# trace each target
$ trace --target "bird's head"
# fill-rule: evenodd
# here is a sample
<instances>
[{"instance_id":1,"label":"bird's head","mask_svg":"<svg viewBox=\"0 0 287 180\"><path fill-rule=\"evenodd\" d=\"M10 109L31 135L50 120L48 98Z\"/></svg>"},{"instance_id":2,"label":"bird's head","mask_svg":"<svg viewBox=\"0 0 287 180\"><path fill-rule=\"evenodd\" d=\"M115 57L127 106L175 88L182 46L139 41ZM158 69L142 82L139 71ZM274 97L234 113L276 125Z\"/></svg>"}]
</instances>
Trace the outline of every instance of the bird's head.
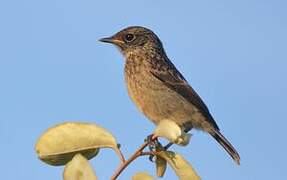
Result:
<instances>
[{"instance_id":1,"label":"bird's head","mask_svg":"<svg viewBox=\"0 0 287 180\"><path fill-rule=\"evenodd\" d=\"M136 26L130 26L118 32L114 35L110 37L100 39L101 42L110 43L116 45L124 55L135 52L139 52L147 50L162 50L162 44L158 37L150 30L144 27Z\"/></svg>"}]
</instances>

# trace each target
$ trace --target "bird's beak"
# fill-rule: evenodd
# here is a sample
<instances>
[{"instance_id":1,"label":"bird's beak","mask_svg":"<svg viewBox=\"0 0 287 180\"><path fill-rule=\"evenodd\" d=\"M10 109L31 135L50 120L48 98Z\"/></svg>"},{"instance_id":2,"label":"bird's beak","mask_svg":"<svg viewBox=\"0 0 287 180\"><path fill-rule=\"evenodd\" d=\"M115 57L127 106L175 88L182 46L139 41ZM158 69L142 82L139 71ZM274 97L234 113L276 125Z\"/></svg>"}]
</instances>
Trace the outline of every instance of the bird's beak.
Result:
<instances>
[{"instance_id":1,"label":"bird's beak","mask_svg":"<svg viewBox=\"0 0 287 180\"><path fill-rule=\"evenodd\" d=\"M107 43L109 43L117 45L121 45L123 42L120 40L119 40L113 36L111 37L103 38L99 39L99 41Z\"/></svg>"},{"instance_id":2,"label":"bird's beak","mask_svg":"<svg viewBox=\"0 0 287 180\"><path fill-rule=\"evenodd\" d=\"M107 43L114 43L113 40L113 38L111 37L106 37L108 38L103 38L99 39L99 41Z\"/></svg>"}]
</instances>

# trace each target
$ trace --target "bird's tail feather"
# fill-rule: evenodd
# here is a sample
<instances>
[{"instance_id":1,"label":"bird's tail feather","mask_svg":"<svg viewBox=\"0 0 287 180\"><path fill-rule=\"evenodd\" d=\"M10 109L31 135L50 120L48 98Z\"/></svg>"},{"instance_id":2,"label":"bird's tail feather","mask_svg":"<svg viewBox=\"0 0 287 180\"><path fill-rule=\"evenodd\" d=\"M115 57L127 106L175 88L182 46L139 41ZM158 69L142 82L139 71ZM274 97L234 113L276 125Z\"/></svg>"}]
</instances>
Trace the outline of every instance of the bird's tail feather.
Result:
<instances>
[{"instance_id":1,"label":"bird's tail feather","mask_svg":"<svg viewBox=\"0 0 287 180\"><path fill-rule=\"evenodd\" d=\"M220 130L214 130L210 133L216 141L224 148L233 159L239 166L240 163L240 157L238 153L228 140L218 131Z\"/></svg>"}]
</instances>

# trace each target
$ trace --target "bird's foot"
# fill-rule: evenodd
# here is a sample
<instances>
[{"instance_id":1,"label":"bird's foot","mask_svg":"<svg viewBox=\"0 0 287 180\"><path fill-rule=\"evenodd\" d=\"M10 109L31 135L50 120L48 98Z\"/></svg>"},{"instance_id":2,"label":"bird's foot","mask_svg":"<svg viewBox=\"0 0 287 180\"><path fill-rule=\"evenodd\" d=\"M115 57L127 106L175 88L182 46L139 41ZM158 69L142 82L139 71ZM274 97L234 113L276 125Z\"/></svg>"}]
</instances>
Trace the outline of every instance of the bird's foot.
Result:
<instances>
[{"instance_id":1,"label":"bird's foot","mask_svg":"<svg viewBox=\"0 0 287 180\"><path fill-rule=\"evenodd\" d=\"M151 134L147 136L144 141L150 143L158 138L154 137L154 134Z\"/></svg>"},{"instance_id":2,"label":"bird's foot","mask_svg":"<svg viewBox=\"0 0 287 180\"><path fill-rule=\"evenodd\" d=\"M156 147L158 146L159 142L157 137L153 137L155 136L152 134L148 136L147 137L145 140L146 143L147 141L150 152L151 151L155 151Z\"/></svg>"},{"instance_id":3,"label":"bird's foot","mask_svg":"<svg viewBox=\"0 0 287 180\"><path fill-rule=\"evenodd\" d=\"M145 140L147 143L148 141L148 147L151 152L156 151L162 150L163 148L163 147L159 141L157 137L155 139L153 134L149 135ZM150 161L153 162L154 155L150 155L149 158Z\"/></svg>"}]
</instances>

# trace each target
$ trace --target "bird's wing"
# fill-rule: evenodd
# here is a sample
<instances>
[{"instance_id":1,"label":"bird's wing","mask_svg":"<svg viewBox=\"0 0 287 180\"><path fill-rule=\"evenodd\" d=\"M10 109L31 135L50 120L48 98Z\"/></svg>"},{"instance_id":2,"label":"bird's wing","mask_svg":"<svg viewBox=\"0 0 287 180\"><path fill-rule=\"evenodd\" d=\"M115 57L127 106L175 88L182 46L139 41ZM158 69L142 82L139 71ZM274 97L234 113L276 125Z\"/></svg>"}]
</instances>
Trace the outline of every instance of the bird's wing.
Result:
<instances>
[{"instance_id":1,"label":"bird's wing","mask_svg":"<svg viewBox=\"0 0 287 180\"><path fill-rule=\"evenodd\" d=\"M151 73L158 79L162 82L169 88L174 91L175 91L183 97L189 102L196 106L199 110L213 126L215 128L219 131L219 129L215 121L209 111L207 107L200 97L193 89L184 78L181 74L172 63L169 60L164 62L166 63L162 63L157 67L161 67L159 71L159 68L152 68ZM163 69L165 70L163 72L162 69Z\"/></svg>"}]
</instances>

